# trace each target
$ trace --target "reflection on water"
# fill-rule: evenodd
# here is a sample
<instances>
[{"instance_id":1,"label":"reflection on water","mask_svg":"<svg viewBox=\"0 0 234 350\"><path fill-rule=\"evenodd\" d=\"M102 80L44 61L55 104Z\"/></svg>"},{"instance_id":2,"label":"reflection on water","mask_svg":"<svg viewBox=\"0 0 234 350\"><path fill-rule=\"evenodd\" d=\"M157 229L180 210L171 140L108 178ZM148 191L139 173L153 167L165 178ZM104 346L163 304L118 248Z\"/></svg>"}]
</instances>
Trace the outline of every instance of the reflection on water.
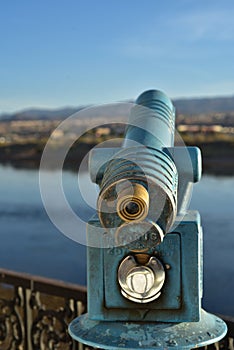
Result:
<instances>
[{"instance_id":1,"label":"reflection on water","mask_svg":"<svg viewBox=\"0 0 234 350\"><path fill-rule=\"evenodd\" d=\"M218 313L222 313L228 315L234 315L234 228L233 224L234 210L234 177L218 177L204 176L201 182L195 185L193 195L191 207L200 210L204 232L204 304L208 309Z\"/></svg>"},{"instance_id":2,"label":"reflection on water","mask_svg":"<svg viewBox=\"0 0 234 350\"><path fill-rule=\"evenodd\" d=\"M0 166L0 174L1 178L0 187L0 226L1 230L0 261L0 267L52 277L81 284L86 284L86 256L85 247L69 239L59 232L50 221L43 207L39 191L37 170L21 170ZM233 301L234 289L234 231L232 221L234 213L234 177L220 177L204 176L201 182L194 186L191 208L200 210L204 232L204 307L211 311L225 314L234 315L234 305ZM82 194L79 192L77 174L65 172L63 177L64 189L67 199L75 212L79 214L85 222L94 212L97 193L96 187L90 183L87 173L82 173L79 180ZM53 172L48 172L48 187L53 185ZM76 230L85 235L84 226ZM59 203L54 202L55 209L59 211Z\"/></svg>"}]
</instances>

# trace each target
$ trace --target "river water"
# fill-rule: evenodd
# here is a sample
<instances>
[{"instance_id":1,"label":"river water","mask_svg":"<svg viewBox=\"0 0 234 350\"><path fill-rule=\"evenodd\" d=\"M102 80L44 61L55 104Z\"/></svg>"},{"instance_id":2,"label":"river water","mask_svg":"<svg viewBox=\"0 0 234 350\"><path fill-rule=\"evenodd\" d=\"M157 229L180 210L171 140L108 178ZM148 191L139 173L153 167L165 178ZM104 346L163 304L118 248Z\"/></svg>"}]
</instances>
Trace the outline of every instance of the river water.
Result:
<instances>
[{"instance_id":1,"label":"river water","mask_svg":"<svg viewBox=\"0 0 234 350\"><path fill-rule=\"evenodd\" d=\"M0 237L1 241L0 248L0 267L36 274L86 285L86 249L84 245L79 244L64 236L51 222L43 206L40 194L37 170L19 169L0 165ZM204 291L203 306L210 311L234 316L234 227L233 223L234 215L234 177L225 177L203 176L201 182L195 185L190 208L200 210L204 232ZM77 174L69 172L64 172L64 186L66 195L75 211L79 212L84 220L88 220L94 211L91 207L95 205L95 199L97 195L97 188L91 185L87 172L80 175L80 183L89 203L88 207L78 192L73 190L77 187ZM52 171L46 174L49 184L53 182L54 172ZM85 235L84 225L76 229L81 231L81 235Z\"/></svg>"}]
</instances>

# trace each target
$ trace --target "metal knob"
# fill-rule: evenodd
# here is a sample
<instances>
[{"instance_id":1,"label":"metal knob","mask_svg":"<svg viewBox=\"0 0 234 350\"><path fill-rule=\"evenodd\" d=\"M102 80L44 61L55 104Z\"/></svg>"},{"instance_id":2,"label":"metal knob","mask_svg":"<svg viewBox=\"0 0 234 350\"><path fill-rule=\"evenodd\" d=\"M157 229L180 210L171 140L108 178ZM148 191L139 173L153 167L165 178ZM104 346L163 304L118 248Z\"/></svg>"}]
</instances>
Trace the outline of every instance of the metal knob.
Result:
<instances>
[{"instance_id":1,"label":"metal knob","mask_svg":"<svg viewBox=\"0 0 234 350\"><path fill-rule=\"evenodd\" d=\"M147 263L139 263L136 258L132 255L127 256L121 263L119 267L118 274L118 280L121 287L121 292L124 297L132 301L139 303L147 303L152 301L156 299L160 296L161 292L160 291L164 283L165 279L165 272L162 264L159 260L154 257L147 256L147 254L144 254L144 257L149 257Z\"/></svg>"}]
</instances>

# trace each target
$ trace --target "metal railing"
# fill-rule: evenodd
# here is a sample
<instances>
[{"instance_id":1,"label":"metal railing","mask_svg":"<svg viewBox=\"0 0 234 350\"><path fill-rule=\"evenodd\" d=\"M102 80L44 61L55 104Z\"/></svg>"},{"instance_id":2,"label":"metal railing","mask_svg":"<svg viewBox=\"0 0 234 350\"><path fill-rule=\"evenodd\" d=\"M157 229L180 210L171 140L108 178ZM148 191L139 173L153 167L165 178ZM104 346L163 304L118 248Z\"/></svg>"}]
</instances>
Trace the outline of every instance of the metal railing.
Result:
<instances>
[{"instance_id":1,"label":"metal railing","mask_svg":"<svg viewBox=\"0 0 234 350\"><path fill-rule=\"evenodd\" d=\"M68 325L72 319L85 312L86 312L86 288L78 285L63 282L51 279L0 269L0 350L90 350L91 348L73 341L67 331ZM226 337L218 343L203 348L211 350L234 350L234 318L226 317L221 317L227 322L228 328L228 333Z\"/></svg>"}]
</instances>

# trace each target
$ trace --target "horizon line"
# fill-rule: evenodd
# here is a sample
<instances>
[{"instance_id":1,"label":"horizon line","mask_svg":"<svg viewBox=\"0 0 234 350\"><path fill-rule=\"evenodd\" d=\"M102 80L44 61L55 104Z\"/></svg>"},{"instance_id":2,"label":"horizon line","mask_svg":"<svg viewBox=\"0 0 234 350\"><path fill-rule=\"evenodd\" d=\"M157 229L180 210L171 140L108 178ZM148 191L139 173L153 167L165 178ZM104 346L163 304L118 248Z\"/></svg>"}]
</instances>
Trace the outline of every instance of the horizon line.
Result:
<instances>
[{"instance_id":1,"label":"horizon line","mask_svg":"<svg viewBox=\"0 0 234 350\"><path fill-rule=\"evenodd\" d=\"M103 105L109 105L119 103L132 103L134 100L134 98L130 98L125 100L100 103L94 103L80 104L76 106L74 105L65 105L50 107L52 106L34 106L22 107L22 108L7 112L8 111L0 111L0 117L4 116L5 115L12 115L29 111L44 111L42 110L49 111L59 111L67 109L75 109L91 107ZM185 96L170 98L173 102L184 100L208 100L223 98L234 98L234 92L233 94L215 95L193 96Z\"/></svg>"}]
</instances>

